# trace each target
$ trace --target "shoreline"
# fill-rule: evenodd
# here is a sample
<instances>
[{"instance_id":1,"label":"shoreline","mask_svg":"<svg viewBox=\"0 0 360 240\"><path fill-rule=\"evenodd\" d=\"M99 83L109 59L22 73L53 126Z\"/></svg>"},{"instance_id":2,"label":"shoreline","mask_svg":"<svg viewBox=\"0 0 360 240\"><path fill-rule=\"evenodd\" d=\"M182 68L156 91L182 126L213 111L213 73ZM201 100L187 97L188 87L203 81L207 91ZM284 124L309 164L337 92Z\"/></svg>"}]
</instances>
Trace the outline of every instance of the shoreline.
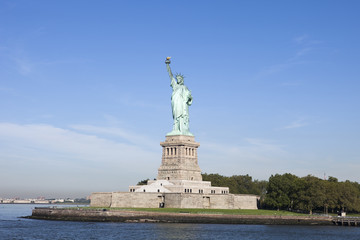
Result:
<instances>
[{"instance_id":1,"label":"shoreline","mask_svg":"<svg viewBox=\"0 0 360 240\"><path fill-rule=\"evenodd\" d=\"M288 216L244 215L210 214L188 213L149 212L141 211L117 210L106 210L74 209L39 208L34 208L31 215L24 218L48 220L71 221L105 222L146 223L192 223L215 224L246 224L269 225L338 225L333 217L315 216Z\"/></svg>"}]
</instances>

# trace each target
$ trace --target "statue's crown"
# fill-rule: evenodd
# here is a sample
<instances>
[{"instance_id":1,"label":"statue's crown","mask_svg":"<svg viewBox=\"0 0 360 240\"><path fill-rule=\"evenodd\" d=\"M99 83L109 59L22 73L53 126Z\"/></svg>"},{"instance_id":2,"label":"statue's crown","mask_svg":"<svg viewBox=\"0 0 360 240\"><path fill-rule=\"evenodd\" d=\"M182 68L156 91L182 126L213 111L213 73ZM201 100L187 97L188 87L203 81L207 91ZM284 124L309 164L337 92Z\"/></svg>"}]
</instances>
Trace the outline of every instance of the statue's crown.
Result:
<instances>
[{"instance_id":1,"label":"statue's crown","mask_svg":"<svg viewBox=\"0 0 360 240\"><path fill-rule=\"evenodd\" d=\"M184 79L186 77L180 73L176 73L176 75L174 76L178 77L179 76Z\"/></svg>"}]
</instances>

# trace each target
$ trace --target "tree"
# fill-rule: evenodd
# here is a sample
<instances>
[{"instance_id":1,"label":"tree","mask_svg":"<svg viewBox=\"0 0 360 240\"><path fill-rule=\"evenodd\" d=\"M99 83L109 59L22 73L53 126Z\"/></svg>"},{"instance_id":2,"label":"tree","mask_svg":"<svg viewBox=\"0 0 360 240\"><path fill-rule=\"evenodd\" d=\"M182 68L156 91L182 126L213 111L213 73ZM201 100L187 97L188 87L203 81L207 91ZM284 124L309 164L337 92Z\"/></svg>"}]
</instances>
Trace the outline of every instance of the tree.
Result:
<instances>
[{"instance_id":1,"label":"tree","mask_svg":"<svg viewBox=\"0 0 360 240\"><path fill-rule=\"evenodd\" d=\"M330 208L331 212L334 212L338 205L337 202L338 202L339 194L338 188L337 186L339 185L337 180L336 178L330 179L333 177L328 177L330 178L326 181L324 181L325 189L324 212L326 214L328 214ZM336 179L336 181L332 180L335 179Z\"/></svg>"},{"instance_id":2,"label":"tree","mask_svg":"<svg viewBox=\"0 0 360 240\"><path fill-rule=\"evenodd\" d=\"M338 181L339 180L335 177L329 176L328 179L329 182L333 182L337 183Z\"/></svg>"},{"instance_id":3,"label":"tree","mask_svg":"<svg viewBox=\"0 0 360 240\"><path fill-rule=\"evenodd\" d=\"M253 180L251 176L247 175L234 175L230 177L224 176L217 174L211 174L203 173L202 176L204 181L211 181L212 185L212 186L225 187L229 187L229 189L230 193L237 194L247 194L264 195L266 191L266 187L267 181L265 181Z\"/></svg>"},{"instance_id":4,"label":"tree","mask_svg":"<svg viewBox=\"0 0 360 240\"><path fill-rule=\"evenodd\" d=\"M309 175L307 176L302 178L304 181L305 187L299 196L299 201L300 199L301 203L302 210L307 210L311 215L314 209L319 209L323 207L326 199L325 186L324 181L316 177Z\"/></svg>"},{"instance_id":5,"label":"tree","mask_svg":"<svg viewBox=\"0 0 360 240\"><path fill-rule=\"evenodd\" d=\"M297 183L298 177L289 173L281 175L277 174L270 177L266 189L266 196L264 202L265 206L272 208L281 209L292 209L294 204L297 198L297 194L299 190L299 186Z\"/></svg>"},{"instance_id":6,"label":"tree","mask_svg":"<svg viewBox=\"0 0 360 240\"><path fill-rule=\"evenodd\" d=\"M144 179L146 180L142 180L137 183L137 185L147 185L147 183L149 179Z\"/></svg>"},{"instance_id":7,"label":"tree","mask_svg":"<svg viewBox=\"0 0 360 240\"><path fill-rule=\"evenodd\" d=\"M264 205L266 208L287 209L294 209L308 212L311 214L315 211L322 211L328 214L329 208L332 212L336 211L345 210L349 212L360 212L360 184L356 182L344 181L346 182L338 182L337 178L331 176L327 181L310 175L301 178L287 173L282 175L277 174L270 177L267 185Z\"/></svg>"},{"instance_id":8,"label":"tree","mask_svg":"<svg viewBox=\"0 0 360 240\"><path fill-rule=\"evenodd\" d=\"M338 203L339 207L344 211L355 212L360 212L360 193L358 187L357 188L358 183L354 183L347 180L347 181L339 183L339 187L338 192L339 190Z\"/></svg>"}]
</instances>

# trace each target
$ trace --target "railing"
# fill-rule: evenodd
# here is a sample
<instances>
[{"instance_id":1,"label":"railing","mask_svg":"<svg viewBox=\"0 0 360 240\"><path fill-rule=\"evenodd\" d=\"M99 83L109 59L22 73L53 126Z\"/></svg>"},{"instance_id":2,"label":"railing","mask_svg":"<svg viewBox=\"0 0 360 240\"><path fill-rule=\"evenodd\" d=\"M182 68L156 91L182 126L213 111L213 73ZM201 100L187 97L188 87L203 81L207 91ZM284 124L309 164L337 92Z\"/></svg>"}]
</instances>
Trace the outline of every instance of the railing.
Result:
<instances>
[{"instance_id":1,"label":"railing","mask_svg":"<svg viewBox=\"0 0 360 240\"><path fill-rule=\"evenodd\" d=\"M342 226L360 226L360 217L335 217L333 218L333 222L335 225Z\"/></svg>"}]
</instances>

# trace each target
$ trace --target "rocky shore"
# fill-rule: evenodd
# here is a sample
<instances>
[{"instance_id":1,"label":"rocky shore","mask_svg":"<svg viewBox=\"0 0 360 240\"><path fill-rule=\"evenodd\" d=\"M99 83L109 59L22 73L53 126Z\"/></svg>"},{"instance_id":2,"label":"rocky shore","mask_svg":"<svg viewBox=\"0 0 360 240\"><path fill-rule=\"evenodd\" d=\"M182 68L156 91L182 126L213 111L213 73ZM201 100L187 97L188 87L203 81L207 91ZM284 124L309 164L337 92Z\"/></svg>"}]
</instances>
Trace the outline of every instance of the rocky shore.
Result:
<instances>
[{"instance_id":1,"label":"rocky shore","mask_svg":"<svg viewBox=\"0 0 360 240\"><path fill-rule=\"evenodd\" d=\"M116 222L143 222L166 223L194 223L217 224L255 224L278 225L334 225L333 219L332 217L310 216L281 216L245 215L210 214L178 213L154 212L120 210L103 210L81 209L83 208L75 209L47 208L36 208L32 211L32 215L26 218L49 220L74 221Z\"/></svg>"}]
</instances>

